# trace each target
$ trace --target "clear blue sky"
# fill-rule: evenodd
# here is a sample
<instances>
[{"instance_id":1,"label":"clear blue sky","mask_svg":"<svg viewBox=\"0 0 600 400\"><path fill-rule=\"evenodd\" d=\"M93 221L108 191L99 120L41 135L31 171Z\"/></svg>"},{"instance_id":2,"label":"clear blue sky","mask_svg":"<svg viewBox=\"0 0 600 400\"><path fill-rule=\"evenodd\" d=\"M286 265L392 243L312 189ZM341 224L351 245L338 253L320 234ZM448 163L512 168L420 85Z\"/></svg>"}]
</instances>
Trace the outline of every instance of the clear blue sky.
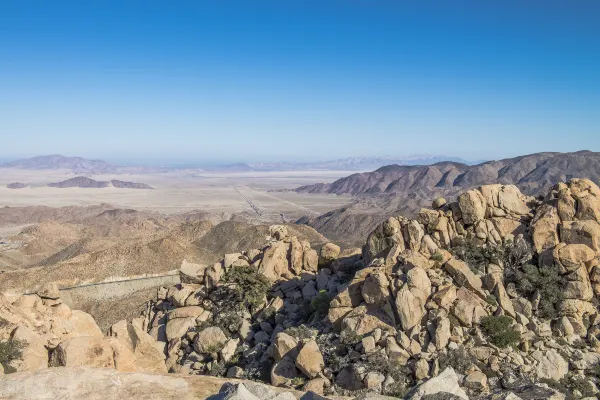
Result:
<instances>
[{"instance_id":1,"label":"clear blue sky","mask_svg":"<svg viewBox=\"0 0 600 400\"><path fill-rule=\"evenodd\" d=\"M241 161L262 160L310 160L362 155L446 154L471 159L497 158L540 151L600 150L600 1L351 1L202 1L104 0L52 1L2 0L0 10L0 158L56 153L119 160Z\"/></svg>"}]
</instances>

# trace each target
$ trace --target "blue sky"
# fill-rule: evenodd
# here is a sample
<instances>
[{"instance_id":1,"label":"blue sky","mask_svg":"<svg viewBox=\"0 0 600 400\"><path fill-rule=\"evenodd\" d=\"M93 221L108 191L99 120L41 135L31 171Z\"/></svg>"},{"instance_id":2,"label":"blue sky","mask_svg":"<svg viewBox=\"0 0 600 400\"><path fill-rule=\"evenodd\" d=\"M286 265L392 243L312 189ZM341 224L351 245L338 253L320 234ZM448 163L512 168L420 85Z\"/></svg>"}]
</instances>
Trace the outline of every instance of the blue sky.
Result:
<instances>
[{"instance_id":1,"label":"blue sky","mask_svg":"<svg viewBox=\"0 0 600 400\"><path fill-rule=\"evenodd\" d=\"M0 9L0 158L56 153L123 161L198 162L274 160L319 160L362 155L444 154L471 159L490 159L541 151L573 151L583 149L600 150L600 3L596 1L310 1L110 1L51 1L3 0Z\"/></svg>"}]
</instances>

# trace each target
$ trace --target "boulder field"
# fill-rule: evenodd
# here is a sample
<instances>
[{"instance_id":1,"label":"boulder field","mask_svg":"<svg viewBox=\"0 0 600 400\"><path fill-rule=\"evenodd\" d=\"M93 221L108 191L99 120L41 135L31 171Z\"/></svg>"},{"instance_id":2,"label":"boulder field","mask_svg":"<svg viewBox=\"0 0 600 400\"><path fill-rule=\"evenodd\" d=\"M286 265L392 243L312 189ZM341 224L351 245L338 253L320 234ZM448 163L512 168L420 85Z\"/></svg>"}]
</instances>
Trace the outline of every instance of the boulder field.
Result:
<instances>
[{"instance_id":1,"label":"boulder field","mask_svg":"<svg viewBox=\"0 0 600 400\"><path fill-rule=\"evenodd\" d=\"M123 379L128 382L147 375L170 373L222 377L231 381L213 396L225 398L270 398L294 395L296 389L306 396L401 397L412 399L531 399L596 398L600 375L600 314L597 307L600 294L600 189L588 179L575 179L554 186L546 196L534 198L523 195L515 186L494 184L467 191L451 203L436 198L431 209L422 209L415 220L399 216L384 221L369 235L363 248L342 249L330 242L317 249L289 234L284 226L273 226L265 247L227 255L213 266L183 262L180 285L161 288L138 319L116 322L104 336L90 316L62 304L57 288L50 283L36 294L18 296L6 294L0 301L0 340L21 345L21 354L3 362L5 372L18 372L0 380L0 398L20 399L13 388L39 375L39 382L50 385L57 366L68 372L84 367L102 368L98 380ZM258 395L248 381L262 381L288 391L270 397Z\"/></svg>"}]
</instances>

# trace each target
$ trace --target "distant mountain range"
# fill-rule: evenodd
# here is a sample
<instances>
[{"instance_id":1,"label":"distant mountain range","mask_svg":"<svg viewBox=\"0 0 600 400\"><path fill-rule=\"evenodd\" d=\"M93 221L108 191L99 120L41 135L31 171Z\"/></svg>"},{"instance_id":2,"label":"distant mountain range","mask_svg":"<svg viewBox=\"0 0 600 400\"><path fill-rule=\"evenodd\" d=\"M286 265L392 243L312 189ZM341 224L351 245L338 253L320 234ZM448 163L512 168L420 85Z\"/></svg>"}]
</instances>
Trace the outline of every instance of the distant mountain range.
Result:
<instances>
[{"instance_id":1,"label":"distant mountain range","mask_svg":"<svg viewBox=\"0 0 600 400\"><path fill-rule=\"evenodd\" d=\"M6 168L32 170L55 170L62 169L69 170L78 174L109 174L132 173L150 173L161 172L165 170L160 168L139 166L122 166L116 165L100 160L92 160L79 157L67 157L60 155L47 155L45 156L38 156L26 159L0 164L0 168Z\"/></svg>"},{"instance_id":2,"label":"distant mountain range","mask_svg":"<svg viewBox=\"0 0 600 400\"><path fill-rule=\"evenodd\" d=\"M383 220L392 215L402 215L414 216L421 207L430 207L433 199L442 196L450 200L466 190L487 184L514 184L524 193L531 195L538 195L545 192L552 186L559 182L565 182L572 178L587 178L600 184L600 153L588 151L569 153L546 152L472 165L455 162L442 162L424 166L388 165L371 172L354 174L331 183L323 183L305 186L295 189L301 193L324 193L355 196L347 206L329 212L318 217L305 217L297 222L308 224L329 238L351 242L369 232Z\"/></svg>"},{"instance_id":3,"label":"distant mountain range","mask_svg":"<svg viewBox=\"0 0 600 400\"><path fill-rule=\"evenodd\" d=\"M467 161L454 157L431 155L417 155L404 157L353 157L330 161L301 163L283 162L236 163L218 167L202 168L207 171L232 172L259 171L302 171L306 170L361 171L367 171L391 164L414 165L427 165L445 161L449 161L467 164ZM79 157L67 157L60 155L49 155L45 156L38 156L26 159L4 163L0 163L0 168L7 168L33 170L55 170L62 169L69 170L77 174L157 173L180 169L173 167L122 166L109 163L102 160L92 160Z\"/></svg>"},{"instance_id":4,"label":"distant mountain range","mask_svg":"<svg viewBox=\"0 0 600 400\"><path fill-rule=\"evenodd\" d=\"M366 171L378 168L386 165L397 164L412 166L413 165L428 165L444 161L448 161L468 164L467 161L456 157L452 157L437 155L413 155L415 156L397 157L392 156L384 157L353 157L334 160L330 161L298 163L286 162L239 163L213 168L217 170L238 171L281 171L324 170L351 171Z\"/></svg>"},{"instance_id":5,"label":"distant mountain range","mask_svg":"<svg viewBox=\"0 0 600 400\"><path fill-rule=\"evenodd\" d=\"M137 189L153 189L152 187L146 184L142 183L130 182L117 180L105 181L98 181L85 177L76 177L60 182L47 184L48 187L65 188L71 188L75 187L80 188L105 188L109 187Z\"/></svg>"}]
</instances>

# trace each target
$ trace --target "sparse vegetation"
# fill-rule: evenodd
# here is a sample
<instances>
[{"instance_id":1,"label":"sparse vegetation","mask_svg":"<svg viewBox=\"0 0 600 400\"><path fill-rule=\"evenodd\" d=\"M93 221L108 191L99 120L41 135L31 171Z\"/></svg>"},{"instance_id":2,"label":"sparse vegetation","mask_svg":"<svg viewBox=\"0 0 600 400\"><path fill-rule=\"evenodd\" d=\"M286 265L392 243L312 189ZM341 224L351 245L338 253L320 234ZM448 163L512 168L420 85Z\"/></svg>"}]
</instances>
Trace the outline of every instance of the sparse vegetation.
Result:
<instances>
[{"instance_id":1,"label":"sparse vegetation","mask_svg":"<svg viewBox=\"0 0 600 400\"><path fill-rule=\"evenodd\" d=\"M464 374L472 367L474 358L469 354L465 347L462 346L454 350L449 350L445 353L440 354L438 359L440 370L442 370L448 367L452 367L457 373Z\"/></svg>"},{"instance_id":2,"label":"sparse vegetation","mask_svg":"<svg viewBox=\"0 0 600 400\"><path fill-rule=\"evenodd\" d=\"M357 334L354 331L347 329L340 333L340 340L342 344L349 345L353 346L354 345L358 343L362 340L362 336Z\"/></svg>"},{"instance_id":3,"label":"sparse vegetation","mask_svg":"<svg viewBox=\"0 0 600 400\"><path fill-rule=\"evenodd\" d=\"M491 295L487 295L486 298L486 302L491 305L495 307L499 306L498 305L498 302L495 296Z\"/></svg>"},{"instance_id":4,"label":"sparse vegetation","mask_svg":"<svg viewBox=\"0 0 600 400\"><path fill-rule=\"evenodd\" d=\"M231 269L223 278L223 283L229 283L233 296L231 300L235 301L242 306L254 309L262 304L271 285L270 281L263 275L258 272L255 268L249 267L237 267Z\"/></svg>"},{"instance_id":5,"label":"sparse vegetation","mask_svg":"<svg viewBox=\"0 0 600 400\"><path fill-rule=\"evenodd\" d=\"M314 337L317 335L318 331L309 327L303 324L302 325L291 327L285 330L285 333L295 338L300 340L305 339L309 339Z\"/></svg>"},{"instance_id":6,"label":"sparse vegetation","mask_svg":"<svg viewBox=\"0 0 600 400\"><path fill-rule=\"evenodd\" d=\"M16 371L10 364L11 361L19 359L22 355L22 352L25 344L22 342L14 340L10 340L6 341L0 341L0 364L4 369L4 373L12 373Z\"/></svg>"},{"instance_id":7,"label":"sparse vegetation","mask_svg":"<svg viewBox=\"0 0 600 400\"><path fill-rule=\"evenodd\" d=\"M502 266L508 270L514 270L532 259L532 253L530 247L524 239L520 236L515 240L506 240L504 244L482 244L472 239L463 239L459 240L450 248L450 252L456 257L467 263L474 272L484 272L488 264L492 263Z\"/></svg>"},{"instance_id":8,"label":"sparse vegetation","mask_svg":"<svg viewBox=\"0 0 600 400\"><path fill-rule=\"evenodd\" d=\"M560 274L556 266L544 266L539 268L530 264L526 264L521 268L512 272L507 276L507 280L514 283L519 293L525 297L530 298L537 292L540 296L540 303L537 312L540 317L552 319L557 316L556 304L563 299L563 293L564 279Z\"/></svg>"},{"instance_id":9,"label":"sparse vegetation","mask_svg":"<svg viewBox=\"0 0 600 400\"><path fill-rule=\"evenodd\" d=\"M442 262L444 258L442 254L439 252L435 252L431 257L432 260L438 262Z\"/></svg>"},{"instance_id":10,"label":"sparse vegetation","mask_svg":"<svg viewBox=\"0 0 600 400\"><path fill-rule=\"evenodd\" d=\"M513 320L507 316L487 316L481 319L481 326L483 331L493 345L502 348L518 344L520 340L520 334L512 326Z\"/></svg>"},{"instance_id":11,"label":"sparse vegetation","mask_svg":"<svg viewBox=\"0 0 600 400\"><path fill-rule=\"evenodd\" d=\"M317 315L317 318L327 315L330 305L331 298L326 290L322 290L311 300L311 306Z\"/></svg>"}]
</instances>

